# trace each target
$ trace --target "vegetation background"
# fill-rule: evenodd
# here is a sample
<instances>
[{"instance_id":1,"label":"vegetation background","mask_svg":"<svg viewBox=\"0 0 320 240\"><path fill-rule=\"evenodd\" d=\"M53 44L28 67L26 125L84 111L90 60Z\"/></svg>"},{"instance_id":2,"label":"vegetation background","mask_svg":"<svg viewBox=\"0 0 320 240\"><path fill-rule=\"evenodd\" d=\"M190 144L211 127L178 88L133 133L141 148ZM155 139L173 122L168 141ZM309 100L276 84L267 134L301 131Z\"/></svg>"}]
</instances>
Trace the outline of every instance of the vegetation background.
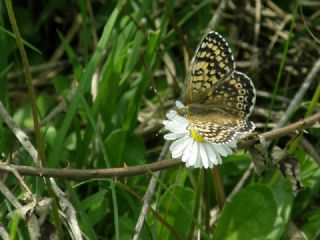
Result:
<instances>
[{"instance_id":1,"label":"vegetation background","mask_svg":"<svg viewBox=\"0 0 320 240\"><path fill-rule=\"evenodd\" d=\"M0 235L4 239L94 239L318 239L320 234L319 188L320 184L320 130L314 126L298 138L291 134L277 138L273 144L285 149L288 154L300 163L303 188L294 198L290 183L276 167L268 169L263 176L258 176L253 169L250 155L243 149L224 159L219 169L221 184L214 183L212 170L195 170L179 166L163 170L157 175L147 170L146 174L123 178L78 178L72 175L51 181L45 177L26 176L13 166L41 166L30 154L32 147L21 144L3 116L5 109L38 150L43 167L50 167L62 172L67 168L85 169L118 168L153 163L171 156L160 153L164 143L161 123L167 111L179 97L191 58L204 33L212 28L227 39L233 51L238 69L252 78L257 90L256 107L251 118L256 124L258 133L266 132L276 127L300 120L319 111L320 25L320 2L315 0L286 1L211 1L169 1L109 1L105 0L47 1L13 1L13 11L21 36L15 37L9 16L8 0L0 1L0 98L2 105L0 123L1 180ZM145 216L142 209L145 194L152 176L157 184L150 201L151 210ZM232 197L219 213L216 199L224 193ZM286 111L297 94L302 94L291 112ZM22 58L19 48L22 38L27 56ZM33 107L38 111L40 128L35 122ZM139 217L146 217L142 225L138 224ZM36 93L33 98L31 85Z\"/></svg>"}]
</instances>

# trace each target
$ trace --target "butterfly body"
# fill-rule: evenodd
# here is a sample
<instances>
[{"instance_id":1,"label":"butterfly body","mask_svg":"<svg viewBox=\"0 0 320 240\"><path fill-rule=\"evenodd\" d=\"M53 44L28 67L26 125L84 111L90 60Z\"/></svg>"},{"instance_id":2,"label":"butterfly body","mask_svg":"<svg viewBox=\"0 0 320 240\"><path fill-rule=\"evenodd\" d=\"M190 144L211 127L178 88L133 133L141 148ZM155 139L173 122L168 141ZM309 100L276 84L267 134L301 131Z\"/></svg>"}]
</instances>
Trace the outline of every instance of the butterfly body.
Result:
<instances>
[{"instance_id":1,"label":"butterfly body","mask_svg":"<svg viewBox=\"0 0 320 240\"><path fill-rule=\"evenodd\" d=\"M255 127L254 123L247 120L252 111L255 101L255 89L251 79L244 74L235 70L235 64L233 56L227 42L216 32L209 32L200 43L195 55L189 76L186 85L184 103L185 107L177 111L187 118L191 126L207 141L218 144L228 143L239 135L247 132L251 132Z\"/></svg>"}]
</instances>

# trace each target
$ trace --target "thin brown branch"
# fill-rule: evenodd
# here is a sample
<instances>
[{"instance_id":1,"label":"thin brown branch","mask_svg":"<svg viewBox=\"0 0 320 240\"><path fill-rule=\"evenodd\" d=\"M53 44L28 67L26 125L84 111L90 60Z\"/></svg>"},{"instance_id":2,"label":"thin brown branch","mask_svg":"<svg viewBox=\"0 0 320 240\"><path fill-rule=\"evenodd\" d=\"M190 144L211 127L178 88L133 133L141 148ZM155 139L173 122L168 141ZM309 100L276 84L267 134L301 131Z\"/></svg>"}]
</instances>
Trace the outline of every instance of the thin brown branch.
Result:
<instances>
[{"instance_id":1,"label":"thin brown branch","mask_svg":"<svg viewBox=\"0 0 320 240\"><path fill-rule=\"evenodd\" d=\"M49 168L41 168L26 166L21 166L17 165L0 163L0 172L12 173L12 169L14 169L21 175L33 176L44 177L49 177L61 179L80 179L103 178L107 178L126 177L140 175L149 173L149 171L158 171L181 165L182 163L181 161L174 159L170 159L168 160L164 160L150 164L135 166L126 167L120 168L98 169L75 169L67 168L63 169Z\"/></svg>"},{"instance_id":2,"label":"thin brown branch","mask_svg":"<svg viewBox=\"0 0 320 240\"><path fill-rule=\"evenodd\" d=\"M147 174L151 171L158 171L182 165L181 160L173 159L168 159L149 164L119 168L99 169L70 169L68 168L64 169L42 168L32 167L26 166L10 165L3 163L0 164L0 172L12 173L12 167L21 175L25 175L43 177L43 176L64 179L81 179L122 177L137 176L135 175ZM298 131L302 131L307 128L312 126L320 121L320 111L310 117L278 129L272 130L253 137L249 140L243 140L238 143L238 149L245 149L256 143L260 136L266 140L271 140L294 133Z\"/></svg>"},{"instance_id":3,"label":"thin brown branch","mask_svg":"<svg viewBox=\"0 0 320 240\"><path fill-rule=\"evenodd\" d=\"M266 140L271 140L294 133L298 131L301 131L315 124L320 121L320 112L318 112L310 117L306 118L294 123L281 128L275 129L261 134L260 137L264 138ZM254 138L254 139L246 141L242 141L238 143L238 148L247 148L253 145L258 139L259 138Z\"/></svg>"}]
</instances>

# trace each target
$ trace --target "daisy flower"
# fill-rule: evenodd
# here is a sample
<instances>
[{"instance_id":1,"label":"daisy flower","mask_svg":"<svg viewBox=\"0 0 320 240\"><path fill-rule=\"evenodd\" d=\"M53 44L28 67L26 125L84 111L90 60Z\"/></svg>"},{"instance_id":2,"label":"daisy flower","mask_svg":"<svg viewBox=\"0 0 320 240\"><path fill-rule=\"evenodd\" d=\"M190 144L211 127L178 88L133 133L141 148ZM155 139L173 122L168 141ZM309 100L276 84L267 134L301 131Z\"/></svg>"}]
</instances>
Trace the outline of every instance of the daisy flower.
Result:
<instances>
[{"instance_id":1,"label":"daisy flower","mask_svg":"<svg viewBox=\"0 0 320 240\"><path fill-rule=\"evenodd\" d=\"M236 141L235 139L228 143L224 144L217 144L206 141L197 132L189 123L185 117L181 116L174 110L171 110L166 114L167 120L163 120L164 128L170 132L164 135L165 140L171 140L175 141L171 144L170 149L173 158L181 158L183 162L185 162L186 167L203 168L211 168L217 165L222 163L221 155L224 157L233 154L232 148L236 148ZM181 102L177 101L176 104L177 108L183 108L184 106Z\"/></svg>"}]
</instances>

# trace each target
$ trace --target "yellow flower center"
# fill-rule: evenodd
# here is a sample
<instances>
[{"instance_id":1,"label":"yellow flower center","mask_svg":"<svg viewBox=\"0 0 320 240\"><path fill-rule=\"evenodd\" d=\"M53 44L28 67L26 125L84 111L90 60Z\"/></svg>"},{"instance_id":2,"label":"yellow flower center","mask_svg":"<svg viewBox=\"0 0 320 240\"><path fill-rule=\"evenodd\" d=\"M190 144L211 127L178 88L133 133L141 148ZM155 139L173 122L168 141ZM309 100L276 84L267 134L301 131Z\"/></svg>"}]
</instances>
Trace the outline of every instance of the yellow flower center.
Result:
<instances>
[{"instance_id":1,"label":"yellow flower center","mask_svg":"<svg viewBox=\"0 0 320 240\"><path fill-rule=\"evenodd\" d=\"M199 142L203 142L205 141L203 137L193 128L191 128L190 132L192 137L193 137L195 141Z\"/></svg>"}]
</instances>

